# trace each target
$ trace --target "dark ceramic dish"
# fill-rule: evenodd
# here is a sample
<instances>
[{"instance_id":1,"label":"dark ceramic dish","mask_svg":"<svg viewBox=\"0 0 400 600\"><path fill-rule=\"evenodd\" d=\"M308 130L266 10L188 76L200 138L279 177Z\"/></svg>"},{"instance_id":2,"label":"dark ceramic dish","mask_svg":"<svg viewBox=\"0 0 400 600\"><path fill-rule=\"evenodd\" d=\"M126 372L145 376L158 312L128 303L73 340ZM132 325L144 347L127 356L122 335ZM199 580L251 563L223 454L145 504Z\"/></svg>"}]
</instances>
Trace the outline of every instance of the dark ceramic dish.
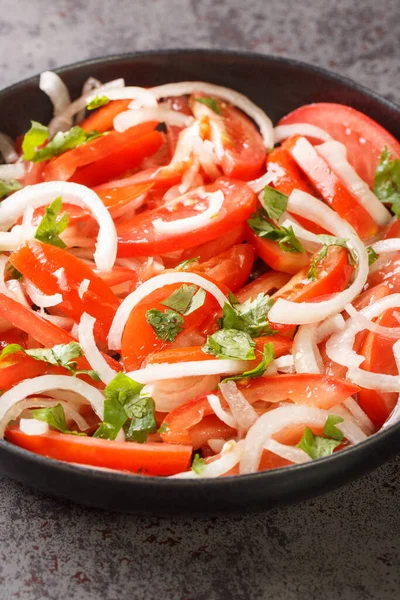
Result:
<instances>
[{"instance_id":1,"label":"dark ceramic dish","mask_svg":"<svg viewBox=\"0 0 400 600\"><path fill-rule=\"evenodd\" d=\"M250 475L201 481L161 479L120 474L75 466L42 457L16 447L4 441L0 442L0 470L9 476L49 494L66 498L91 506L124 512L156 514L216 514L231 511L264 510L305 499L329 491L350 481L375 468L400 451L400 424L369 438L362 443L329 457L302 465ZM400 109L372 92L336 74L292 60L260 55L218 51L184 50L118 56L84 62L58 70L74 96L78 96L84 81L91 75L105 81L123 76L130 85L150 86L181 80L203 80L231 87L244 93L265 109L274 122L286 113L303 104L322 101L343 103L359 109L377 121L396 136L400 138ZM27 130L31 119L46 123L51 115L51 105L38 86L38 77L33 77L0 92L0 129L13 137Z\"/></svg>"}]
</instances>

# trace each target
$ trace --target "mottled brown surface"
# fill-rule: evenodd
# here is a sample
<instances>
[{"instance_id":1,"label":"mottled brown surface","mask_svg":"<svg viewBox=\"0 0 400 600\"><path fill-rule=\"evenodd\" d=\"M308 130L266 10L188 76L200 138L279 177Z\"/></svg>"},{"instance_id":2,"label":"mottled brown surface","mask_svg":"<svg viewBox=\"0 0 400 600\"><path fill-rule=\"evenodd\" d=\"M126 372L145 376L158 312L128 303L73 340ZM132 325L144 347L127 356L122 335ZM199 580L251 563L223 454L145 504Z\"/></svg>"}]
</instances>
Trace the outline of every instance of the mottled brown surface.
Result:
<instances>
[{"instance_id":1,"label":"mottled brown surface","mask_svg":"<svg viewBox=\"0 0 400 600\"><path fill-rule=\"evenodd\" d=\"M262 515L202 520L141 518L104 513L45 498L5 478L1 479L0 506L0 599L40 600L45 599L107 600L164 598L168 600L334 600L396 600L400 594L399 458L357 482L319 499ZM400 5L398 0L362 1L340 0L336 2L279 0L268 1L156 0L82 1L0 0L0 85L5 85L44 69L95 56L141 49L183 47L227 47L292 56L336 70L400 102L399 56L399 29Z\"/></svg>"}]
</instances>

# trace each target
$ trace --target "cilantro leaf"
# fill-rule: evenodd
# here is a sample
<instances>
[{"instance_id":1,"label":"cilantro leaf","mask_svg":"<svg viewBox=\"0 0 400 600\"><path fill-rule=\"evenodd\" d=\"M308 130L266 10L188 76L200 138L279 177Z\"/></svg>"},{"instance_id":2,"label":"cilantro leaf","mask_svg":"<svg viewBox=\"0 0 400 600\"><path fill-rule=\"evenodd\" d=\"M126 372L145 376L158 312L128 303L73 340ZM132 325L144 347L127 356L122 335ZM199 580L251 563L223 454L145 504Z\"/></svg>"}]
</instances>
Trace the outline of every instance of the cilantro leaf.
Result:
<instances>
[{"instance_id":1,"label":"cilantro leaf","mask_svg":"<svg viewBox=\"0 0 400 600\"><path fill-rule=\"evenodd\" d=\"M192 299L196 292L197 286L192 284L190 285L184 284L177 289L167 298L160 303L184 315L191 305Z\"/></svg>"},{"instance_id":2,"label":"cilantro leaf","mask_svg":"<svg viewBox=\"0 0 400 600\"><path fill-rule=\"evenodd\" d=\"M23 159L27 161L34 161L36 154L36 148L37 148L45 143L49 136L49 131L47 127L35 121L31 121L31 128L25 135L22 143Z\"/></svg>"},{"instance_id":3,"label":"cilantro leaf","mask_svg":"<svg viewBox=\"0 0 400 600\"><path fill-rule=\"evenodd\" d=\"M207 337L207 343L203 347L203 351L209 354L215 355L221 359L231 359L252 360L256 358L254 350L256 345L248 333L235 329L222 329Z\"/></svg>"},{"instance_id":4,"label":"cilantro leaf","mask_svg":"<svg viewBox=\"0 0 400 600\"><path fill-rule=\"evenodd\" d=\"M258 211L255 215L254 213L251 218L247 221L252 230L260 237L270 239L278 242L281 249L286 252L290 252L294 253L299 252L304 252L305 250L301 243L295 235L292 227L277 226L265 219L262 211Z\"/></svg>"},{"instance_id":5,"label":"cilantro leaf","mask_svg":"<svg viewBox=\"0 0 400 600\"><path fill-rule=\"evenodd\" d=\"M148 433L156 431L155 410L155 405L153 400L147 396L142 396L143 385L132 380L123 373L119 373L106 387L104 391L105 398L104 405L104 420L95 432L94 437L114 440L123 426L130 420L126 430L127 439L141 443L146 441Z\"/></svg>"},{"instance_id":6,"label":"cilantro leaf","mask_svg":"<svg viewBox=\"0 0 400 600\"><path fill-rule=\"evenodd\" d=\"M195 257L193 258L187 259L178 264L174 269L180 271L185 269L188 265L199 260L200 257Z\"/></svg>"},{"instance_id":7,"label":"cilantro leaf","mask_svg":"<svg viewBox=\"0 0 400 600\"><path fill-rule=\"evenodd\" d=\"M164 313L156 309L151 309L146 312L146 320L153 329L157 337L165 341L172 342L176 339L177 335L183 330L184 324L184 320L182 316L173 310L167 309Z\"/></svg>"},{"instance_id":8,"label":"cilantro leaf","mask_svg":"<svg viewBox=\"0 0 400 600\"><path fill-rule=\"evenodd\" d=\"M200 287L192 299L189 308L185 311L184 315L186 316L190 314L199 308L204 304L206 297L206 293L204 289Z\"/></svg>"},{"instance_id":9,"label":"cilantro leaf","mask_svg":"<svg viewBox=\"0 0 400 600\"><path fill-rule=\"evenodd\" d=\"M264 293L259 293L256 298L246 300L242 305L233 297L230 298L232 305L225 303L223 310L223 316L221 320L221 327L229 329L236 329L244 331L251 335L252 337L274 333L268 321L268 311L273 307L274 300Z\"/></svg>"},{"instance_id":10,"label":"cilantro leaf","mask_svg":"<svg viewBox=\"0 0 400 600\"><path fill-rule=\"evenodd\" d=\"M45 213L35 233L35 238L42 242L64 249L66 245L59 236L66 228L69 222L69 215L65 212L58 221L57 218L61 210L62 202L62 198L58 197L46 208Z\"/></svg>"},{"instance_id":11,"label":"cilantro leaf","mask_svg":"<svg viewBox=\"0 0 400 600\"><path fill-rule=\"evenodd\" d=\"M326 421L323 432L325 437L319 436L315 436L309 427L305 428L302 438L296 446L305 452L313 459L315 459L331 455L335 449L340 444L344 437L342 432L334 426L343 421L343 418L336 415L329 415Z\"/></svg>"},{"instance_id":12,"label":"cilantro leaf","mask_svg":"<svg viewBox=\"0 0 400 600\"><path fill-rule=\"evenodd\" d=\"M370 266L379 258L379 254L376 253L374 249L370 246L371 247L367 247L368 261L369 266Z\"/></svg>"},{"instance_id":13,"label":"cilantro leaf","mask_svg":"<svg viewBox=\"0 0 400 600\"><path fill-rule=\"evenodd\" d=\"M0 180L0 199L4 198L6 196L11 193L11 192L16 191L22 188L22 184L15 180L7 181Z\"/></svg>"},{"instance_id":14,"label":"cilantro leaf","mask_svg":"<svg viewBox=\"0 0 400 600\"><path fill-rule=\"evenodd\" d=\"M374 185L374 193L383 203L391 204L391 210L395 215L400 216L400 159L391 160L391 154L386 146L382 152L378 166L375 174Z\"/></svg>"},{"instance_id":15,"label":"cilantro leaf","mask_svg":"<svg viewBox=\"0 0 400 600\"><path fill-rule=\"evenodd\" d=\"M341 416L335 415L328 415L323 431L323 434L326 436L339 441L342 441L344 438L343 432L334 426L345 421Z\"/></svg>"},{"instance_id":16,"label":"cilantro leaf","mask_svg":"<svg viewBox=\"0 0 400 600\"><path fill-rule=\"evenodd\" d=\"M169 430L170 429L167 423L163 422L158 430L159 435L160 434L167 433Z\"/></svg>"},{"instance_id":17,"label":"cilantro leaf","mask_svg":"<svg viewBox=\"0 0 400 600\"><path fill-rule=\"evenodd\" d=\"M221 114L221 108L219 103L216 99L208 97L202 97L194 99L197 101L195 102L197 102L205 105L218 115Z\"/></svg>"},{"instance_id":18,"label":"cilantro leaf","mask_svg":"<svg viewBox=\"0 0 400 600\"><path fill-rule=\"evenodd\" d=\"M269 186L265 186L263 194L261 197L261 203L268 217L274 221L278 221L287 208L288 196Z\"/></svg>"},{"instance_id":19,"label":"cilantro leaf","mask_svg":"<svg viewBox=\"0 0 400 600\"><path fill-rule=\"evenodd\" d=\"M264 345L263 357L259 364L253 369L245 372L241 374L234 376L228 377L222 380L222 384L228 381L235 381L243 379L251 379L262 376L275 356L274 349L274 345L270 342Z\"/></svg>"},{"instance_id":20,"label":"cilantro leaf","mask_svg":"<svg viewBox=\"0 0 400 600\"><path fill-rule=\"evenodd\" d=\"M345 248L349 253L349 260L354 258L347 244L347 239L323 234L317 236L323 244L323 246L321 250L313 256L307 275L308 279L315 280L318 275L317 266L327 255L329 247L333 246L337 246Z\"/></svg>"},{"instance_id":21,"label":"cilantro leaf","mask_svg":"<svg viewBox=\"0 0 400 600\"><path fill-rule=\"evenodd\" d=\"M191 464L191 469L198 475L200 475L204 470L206 466L205 460L197 453L196 453L193 459L192 466Z\"/></svg>"},{"instance_id":22,"label":"cilantro leaf","mask_svg":"<svg viewBox=\"0 0 400 600\"><path fill-rule=\"evenodd\" d=\"M104 96L98 96L98 95L90 101L87 105L86 108L90 111L96 109L105 105L109 103L110 101L108 97L103 95Z\"/></svg>"},{"instance_id":23,"label":"cilantro leaf","mask_svg":"<svg viewBox=\"0 0 400 600\"><path fill-rule=\"evenodd\" d=\"M31 411L32 416L36 419L45 422L50 426L65 434L70 434L84 436L87 434L76 431L69 430L67 425L63 406L59 404L53 407L36 409Z\"/></svg>"}]
</instances>

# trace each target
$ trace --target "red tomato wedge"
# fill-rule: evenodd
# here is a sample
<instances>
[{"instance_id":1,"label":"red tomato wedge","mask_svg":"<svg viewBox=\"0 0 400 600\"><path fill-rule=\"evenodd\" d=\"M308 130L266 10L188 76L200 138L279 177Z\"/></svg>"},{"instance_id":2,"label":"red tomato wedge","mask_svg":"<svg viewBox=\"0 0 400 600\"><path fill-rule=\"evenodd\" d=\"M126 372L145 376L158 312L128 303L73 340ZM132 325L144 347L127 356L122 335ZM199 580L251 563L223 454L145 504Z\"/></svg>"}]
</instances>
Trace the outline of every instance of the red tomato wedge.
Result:
<instances>
[{"instance_id":1,"label":"red tomato wedge","mask_svg":"<svg viewBox=\"0 0 400 600\"><path fill-rule=\"evenodd\" d=\"M151 133L155 135L159 142L160 147L164 139L159 132L153 131L157 124L155 121L140 124L121 133L115 131L97 138L87 143L82 144L75 148L66 152L51 160L47 165L45 169L45 180L50 181L59 180L64 181L70 179L78 168L82 168L86 165L106 159L108 163L113 163L115 160L110 158L116 153L119 155L126 145L127 148L135 148L137 141ZM96 185L103 182L100 181L91 185Z\"/></svg>"},{"instance_id":2,"label":"red tomato wedge","mask_svg":"<svg viewBox=\"0 0 400 600\"><path fill-rule=\"evenodd\" d=\"M393 352L393 346L396 340L382 337L375 333L370 331L367 335L364 343L359 354L365 356L365 361L362 363L361 368L371 372L387 374L388 375L397 375L398 371ZM367 389L361 389L358 394L358 402L361 407L375 425L380 428L389 416L397 401L398 393L385 393ZM384 327L398 327L399 323L396 317L397 309L389 309L376 319L376 323Z\"/></svg>"},{"instance_id":3,"label":"red tomato wedge","mask_svg":"<svg viewBox=\"0 0 400 600\"><path fill-rule=\"evenodd\" d=\"M4 391L18 383L23 379L34 378L46 374L66 373L63 369L55 367L44 362L38 361L19 352L6 357L0 361L0 389Z\"/></svg>"},{"instance_id":4,"label":"red tomato wedge","mask_svg":"<svg viewBox=\"0 0 400 600\"><path fill-rule=\"evenodd\" d=\"M184 250L180 256L178 261L173 262L175 267L180 261L198 257L200 263L205 262L228 249L233 245L238 244L245 239L245 225L242 224L228 231L221 237L188 249Z\"/></svg>"},{"instance_id":5,"label":"red tomato wedge","mask_svg":"<svg viewBox=\"0 0 400 600\"><path fill-rule=\"evenodd\" d=\"M332 137L346 146L348 159L360 176L369 186L373 188L374 177L382 150L386 147L392 152L392 158L400 158L400 144L389 132L371 118L351 107L333 103L315 103L298 108L281 119L278 125L287 125L295 123L308 123L319 127L329 133Z\"/></svg>"},{"instance_id":6,"label":"red tomato wedge","mask_svg":"<svg viewBox=\"0 0 400 600\"><path fill-rule=\"evenodd\" d=\"M248 218L255 211L256 198L254 192L243 182L220 178L214 183L192 191L178 198L175 202L160 208L147 211L134 217L130 221L117 225L118 241L118 253L120 257L155 255L193 247L194 236L198 235L203 243L214 239L224 234L226 230L237 226ZM153 220L158 219L170 222L195 216L199 214L200 204L204 206L205 211L208 207L208 201L200 198L199 193L211 193L220 190L224 193L224 202L217 217L210 219L210 224L197 230L179 234L157 233L153 226ZM185 205L190 202L190 206Z\"/></svg>"},{"instance_id":7,"label":"red tomato wedge","mask_svg":"<svg viewBox=\"0 0 400 600\"><path fill-rule=\"evenodd\" d=\"M284 142L283 147L287 149L298 165L305 174L327 204L337 212L340 216L351 224L362 239L366 239L375 235L378 231L378 226L364 207L360 204L358 200L341 181L328 164L318 153L312 145L304 138L300 136L295 136Z\"/></svg>"},{"instance_id":8,"label":"red tomato wedge","mask_svg":"<svg viewBox=\"0 0 400 600\"><path fill-rule=\"evenodd\" d=\"M262 293L270 295L270 294L279 290L290 280L290 275L288 274L276 271L269 271L251 282L240 290L236 295L240 303L242 303L249 299L254 299L258 294Z\"/></svg>"},{"instance_id":9,"label":"red tomato wedge","mask_svg":"<svg viewBox=\"0 0 400 600\"><path fill-rule=\"evenodd\" d=\"M268 265L275 270L287 273L294 274L304 267L309 264L310 260L307 252L287 252L280 248L278 242L260 237L248 226L246 238L250 244L254 246L257 255Z\"/></svg>"},{"instance_id":10,"label":"red tomato wedge","mask_svg":"<svg viewBox=\"0 0 400 600\"><path fill-rule=\"evenodd\" d=\"M94 111L80 123L80 127L87 132L96 131L100 133L113 129L113 122L115 117L122 112L128 110L129 104L133 101L131 99L112 101L106 105Z\"/></svg>"},{"instance_id":11,"label":"red tomato wedge","mask_svg":"<svg viewBox=\"0 0 400 600\"><path fill-rule=\"evenodd\" d=\"M58 306L66 315L79 322L81 316L85 311L96 318L95 333L100 340L105 342L115 313L120 303L118 299L102 279L94 274L93 270L79 259L66 251L57 247L34 240L26 243L11 255L9 259L13 266L27 277L45 294L51 295L60 292L64 299ZM79 286L84 279L88 279L90 283L85 294L80 299L79 292Z\"/></svg>"},{"instance_id":12,"label":"red tomato wedge","mask_svg":"<svg viewBox=\"0 0 400 600\"><path fill-rule=\"evenodd\" d=\"M6 439L12 443L22 448L50 458L67 462L146 475L168 476L187 470L190 465L192 450L190 445L183 446L160 443L150 443L142 444L131 442L117 442L95 438L64 434L54 431L41 435L26 435L14 426L6 429Z\"/></svg>"},{"instance_id":13,"label":"red tomato wedge","mask_svg":"<svg viewBox=\"0 0 400 600\"><path fill-rule=\"evenodd\" d=\"M189 265L187 270L201 274L205 273L213 280L224 285L230 290L234 292L242 287L249 277L254 260L254 251L253 247L247 244L236 245L216 256L200 264Z\"/></svg>"},{"instance_id":14,"label":"red tomato wedge","mask_svg":"<svg viewBox=\"0 0 400 600\"><path fill-rule=\"evenodd\" d=\"M204 417L201 421L194 425L190 429L188 438L194 450L202 448L210 439L224 439L228 440L237 435L237 431L229 426L218 418L216 415L209 415Z\"/></svg>"},{"instance_id":15,"label":"red tomato wedge","mask_svg":"<svg viewBox=\"0 0 400 600\"><path fill-rule=\"evenodd\" d=\"M102 186L93 188L110 212L110 213L114 218L119 210L145 194L153 187L154 183L148 182L150 183L139 183L124 187L106 187Z\"/></svg>"},{"instance_id":16,"label":"red tomato wedge","mask_svg":"<svg viewBox=\"0 0 400 600\"><path fill-rule=\"evenodd\" d=\"M315 280L307 278L308 267L300 271L272 296L275 298L283 298L297 302L303 302L313 300L341 291L345 289L350 280L354 270L353 266L349 264L347 250L341 247L331 246L328 250L326 257L321 260L316 266L317 275Z\"/></svg>"},{"instance_id":17,"label":"red tomato wedge","mask_svg":"<svg viewBox=\"0 0 400 600\"><path fill-rule=\"evenodd\" d=\"M221 162L221 167L225 176L246 181L256 178L260 173L265 160L266 153L263 140L255 125L242 113L237 109L223 102L216 100L220 109L220 114L213 113L197 100L201 99L201 95L197 94L192 97L192 107L196 117L205 113L209 116L212 140L218 139L217 145L222 147L224 151Z\"/></svg>"}]
</instances>

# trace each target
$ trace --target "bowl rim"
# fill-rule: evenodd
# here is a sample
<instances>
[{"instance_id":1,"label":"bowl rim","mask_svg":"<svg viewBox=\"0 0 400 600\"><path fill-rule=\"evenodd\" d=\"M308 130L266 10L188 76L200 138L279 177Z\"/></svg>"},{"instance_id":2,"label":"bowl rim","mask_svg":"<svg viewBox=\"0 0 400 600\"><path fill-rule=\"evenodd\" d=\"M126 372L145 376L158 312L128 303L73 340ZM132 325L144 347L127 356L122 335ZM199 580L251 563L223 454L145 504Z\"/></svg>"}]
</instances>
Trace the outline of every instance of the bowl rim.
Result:
<instances>
[{"instance_id":1,"label":"bowl rim","mask_svg":"<svg viewBox=\"0 0 400 600\"><path fill-rule=\"evenodd\" d=\"M235 475L217 478L200 478L192 479L145 476L127 472L107 470L82 464L70 463L43 456L16 446L5 440L0 440L1 450L44 467L53 468L72 475L88 475L100 482L109 483L113 481L120 484L142 485L148 488L156 487L168 491L174 488L180 489L198 486L200 481L202 485L211 488L232 485L246 487L251 483L263 481L284 479L287 472L294 473L317 471L325 467L329 472L329 465L334 465L345 461L348 455L358 458L365 453L383 445L400 433L400 422L373 434L362 441L329 456L303 463L247 474ZM288 57L233 49L183 48L176 48L120 53L102 57L97 57L67 64L52 70L61 75L83 67L110 64L123 60L158 57L158 56L191 55L217 56L221 58L241 58L280 63L323 76L334 81L341 83L389 108L400 116L400 106L365 86L348 77L320 66ZM35 83L39 78L39 73L11 84L0 90L0 98L10 92L16 91L25 85Z\"/></svg>"}]
</instances>

